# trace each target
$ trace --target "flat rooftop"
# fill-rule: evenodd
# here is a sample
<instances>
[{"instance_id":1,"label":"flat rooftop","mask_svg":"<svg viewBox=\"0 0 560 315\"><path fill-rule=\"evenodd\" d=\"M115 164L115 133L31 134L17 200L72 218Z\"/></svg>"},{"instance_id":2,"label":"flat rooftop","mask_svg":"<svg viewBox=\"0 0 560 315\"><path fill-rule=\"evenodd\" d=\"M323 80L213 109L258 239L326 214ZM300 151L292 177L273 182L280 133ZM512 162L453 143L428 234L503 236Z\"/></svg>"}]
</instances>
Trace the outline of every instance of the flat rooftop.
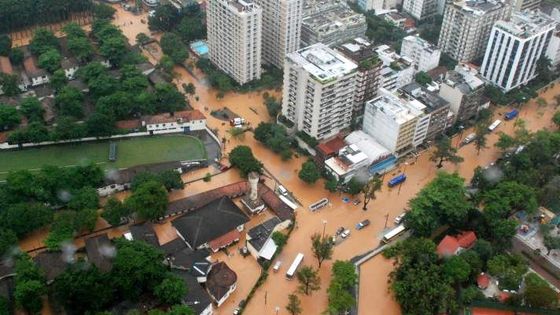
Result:
<instances>
[{"instance_id":1,"label":"flat rooftop","mask_svg":"<svg viewBox=\"0 0 560 315\"><path fill-rule=\"evenodd\" d=\"M429 113L449 104L449 102L442 98L438 95L427 90L426 88L415 82L412 82L400 88L401 91L420 102L427 107L424 109Z\"/></svg>"},{"instance_id":2,"label":"flat rooftop","mask_svg":"<svg viewBox=\"0 0 560 315\"><path fill-rule=\"evenodd\" d=\"M552 18L539 11L523 11L521 12L514 12L509 21L497 21L494 26L508 33L521 38L528 38L538 34L555 28L557 24Z\"/></svg>"},{"instance_id":3,"label":"flat rooftop","mask_svg":"<svg viewBox=\"0 0 560 315\"><path fill-rule=\"evenodd\" d=\"M370 104L400 125L414 119L422 113L425 108L424 105L417 101L409 101L399 97L395 94L385 89L381 88L379 91L381 95L366 103Z\"/></svg>"},{"instance_id":4,"label":"flat rooftop","mask_svg":"<svg viewBox=\"0 0 560 315\"><path fill-rule=\"evenodd\" d=\"M260 8L251 0L230 0L232 1L227 1L228 4L239 12L251 12Z\"/></svg>"},{"instance_id":5,"label":"flat rooftop","mask_svg":"<svg viewBox=\"0 0 560 315\"><path fill-rule=\"evenodd\" d=\"M309 73L313 76L320 82L335 80L349 74L357 69L357 65L349 59L325 45L321 43L317 43L308 47L304 48L292 53L288 54L288 58L305 69Z\"/></svg>"},{"instance_id":6,"label":"flat rooftop","mask_svg":"<svg viewBox=\"0 0 560 315\"><path fill-rule=\"evenodd\" d=\"M496 0L473 0L471 1L458 1L453 3L453 5L458 7L462 9L465 13L469 13L476 16L481 16L489 12L500 9L504 6L504 2Z\"/></svg>"},{"instance_id":7,"label":"flat rooftop","mask_svg":"<svg viewBox=\"0 0 560 315\"><path fill-rule=\"evenodd\" d=\"M431 52L438 50L437 46L429 42L417 35L415 36L410 35L403 38L403 44L405 41L408 42L414 43L421 47L423 50Z\"/></svg>"}]
</instances>

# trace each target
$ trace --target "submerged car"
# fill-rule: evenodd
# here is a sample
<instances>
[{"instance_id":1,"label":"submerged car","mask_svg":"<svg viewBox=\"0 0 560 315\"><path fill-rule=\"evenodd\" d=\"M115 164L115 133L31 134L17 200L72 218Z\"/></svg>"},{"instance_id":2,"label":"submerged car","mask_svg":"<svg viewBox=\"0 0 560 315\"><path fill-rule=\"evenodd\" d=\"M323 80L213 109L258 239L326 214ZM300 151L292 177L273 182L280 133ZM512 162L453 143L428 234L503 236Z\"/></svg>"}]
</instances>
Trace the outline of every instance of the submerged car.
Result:
<instances>
[{"instance_id":1,"label":"submerged car","mask_svg":"<svg viewBox=\"0 0 560 315\"><path fill-rule=\"evenodd\" d=\"M365 219L367 220L364 220L356 224L356 229L359 230L360 230L366 227L370 224L370 220L369 219Z\"/></svg>"}]
</instances>

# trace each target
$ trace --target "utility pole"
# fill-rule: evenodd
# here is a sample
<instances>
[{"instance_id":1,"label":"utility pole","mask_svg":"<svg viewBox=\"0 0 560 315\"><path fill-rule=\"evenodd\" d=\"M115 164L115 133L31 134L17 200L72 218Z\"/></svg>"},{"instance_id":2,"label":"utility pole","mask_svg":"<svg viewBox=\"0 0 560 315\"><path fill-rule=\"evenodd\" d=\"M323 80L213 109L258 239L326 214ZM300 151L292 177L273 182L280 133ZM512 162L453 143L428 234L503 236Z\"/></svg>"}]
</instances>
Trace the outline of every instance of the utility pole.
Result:
<instances>
[{"instance_id":1,"label":"utility pole","mask_svg":"<svg viewBox=\"0 0 560 315\"><path fill-rule=\"evenodd\" d=\"M384 229L388 228L387 227L388 219L389 215L387 212L385 216L385 220Z\"/></svg>"}]
</instances>

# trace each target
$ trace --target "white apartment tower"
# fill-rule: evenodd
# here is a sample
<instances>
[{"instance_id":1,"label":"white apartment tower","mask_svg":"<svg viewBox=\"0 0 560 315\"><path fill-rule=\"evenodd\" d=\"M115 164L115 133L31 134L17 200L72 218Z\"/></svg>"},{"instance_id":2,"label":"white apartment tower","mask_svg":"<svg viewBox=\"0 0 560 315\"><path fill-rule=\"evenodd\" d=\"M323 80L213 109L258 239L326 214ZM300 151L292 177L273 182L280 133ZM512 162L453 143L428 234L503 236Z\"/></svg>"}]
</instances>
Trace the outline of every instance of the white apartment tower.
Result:
<instances>
[{"instance_id":1,"label":"white apartment tower","mask_svg":"<svg viewBox=\"0 0 560 315\"><path fill-rule=\"evenodd\" d=\"M431 18L437 13L438 4L436 0L404 0L402 8L406 12L410 14L415 20L422 21Z\"/></svg>"},{"instance_id":2,"label":"white apartment tower","mask_svg":"<svg viewBox=\"0 0 560 315\"><path fill-rule=\"evenodd\" d=\"M430 116L425 114L425 105L416 100L410 100L400 97L393 92L381 88L379 91L379 96L367 102L366 104L363 123L363 131L372 137L395 155L401 155L406 154L425 141L428 130Z\"/></svg>"},{"instance_id":3,"label":"white apartment tower","mask_svg":"<svg viewBox=\"0 0 560 315\"><path fill-rule=\"evenodd\" d=\"M406 36L402 41L400 55L408 58L414 61L416 71L422 71L426 72L435 68L438 67L440 59L441 53L440 49L436 46L432 44L418 36Z\"/></svg>"},{"instance_id":4,"label":"white apartment tower","mask_svg":"<svg viewBox=\"0 0 560 315\"><path fill-rule=\"evenodd\" d=\"M511 6L506 2L499 0L482 0L466 1L462 0L446 5L438 45L442 51L458 62L469 62L483 56L493 25L496 21L508 19L511 13Z\"/></svg>"},{"instance_id":5,"label":"white apartment tower","mask_svg":"<svg viewBox=\"0 0 560 315\"><path fill-rule=\"evenodd\" d=\"M261 33L262 9L250 0L209 0L208 5L207 22L209 53L210 61L240 84L244 84L253 80L260 79L261 71Z\"/></svg>"},{"instance_id":6,"label":"white apartment tower","mask_svg":"<svg viewBox=\"0 0 560 315\"><path fill-rule=\"evenodd\" d=\"M510 21L499 21L494 24L481 69L481 75L506 92L525 84L537 76L536 70L537 62L546 52L556 24L550 17L538 11L525 11L514 13Z\"/></svg>"},{"instance_id":7,"label":"white apartment tower","mask_svg":"<svg viewBox=\"0 0 560 315\"><path fill-rule=\"evenodd\" d=\"M342 130L349 127L351 123L354 101L354 92L356 84L357 65L353 62L322 43L318 43L291 53L287 55L284 67L284 81L283 92L282 115L294 124L295 128L319 140L331 137L337 134Z\"/></svg>"},{"instance_id":8,"label":"white apartment tower","mask_svg":"<svg viewBox=\"0 0 560 315\"><path fill-rule=\"evenodd\" d=\"M262 28L262 64L271 64L281 69L283 67L286 54L296 51L299 47L301 32L301 27L303 7L303 0L254 0L262 9L263 14L262 23L265 27Z\"/></svg>"}]
</instances>

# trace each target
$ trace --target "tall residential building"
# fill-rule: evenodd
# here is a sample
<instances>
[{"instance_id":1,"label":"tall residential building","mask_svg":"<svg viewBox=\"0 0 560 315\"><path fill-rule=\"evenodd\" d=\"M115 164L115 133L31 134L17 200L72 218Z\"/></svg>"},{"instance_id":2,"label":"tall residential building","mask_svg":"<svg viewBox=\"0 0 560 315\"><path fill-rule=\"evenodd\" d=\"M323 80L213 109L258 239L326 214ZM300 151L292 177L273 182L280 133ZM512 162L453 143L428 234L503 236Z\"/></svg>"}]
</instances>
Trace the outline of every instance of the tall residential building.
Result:
<instances>
[{"instance_id":1,"label":"tall residential building","mask_svg":"<svg viewBox=\"0 0 560 315\"><path fill-rule=\"evenodd\" d=\"M322 43L328 46L338 45L357 37L364 37L367 27L366 19L364 15L354 11L344 2L332 0L321 1L317 0L307 0L304 4L304 8L303 19L301 29L301 47L306 47L318 43Z\"/></svg>"},{"instance_id":2,"label":"tall residential building","mask_svg":"<svg viewBox=\"0 0 560 315\"><path fill-rule=\"evenodd\" d=\"M542 0L513 0L512 2L514 11L535 10L539 9Z\"/></svg>"},{"instance_id":3,"label":"tall residential building","mask_svg":"<svg viewBox=\"0 0 560 315\"><path fill-rule=\"evenodd\" d=\"M465 122L475 117L481 108L485 108L489 106L489 102L484 96L484 82L475 69L463 64L459 64L453 71L448 71L443 81L440 85L439 96L450 103L450 109L454 116L454 120L458 122Z\"/></svg>"},{"instance_id":4,"label":"tall residential building","mask_svg":"<svg viewBox=\"0 0 560 315\"><path fill-rule=\"evenodd\" d=\"M373 44L362 38L356 38L347 43L343 44L337 48L343 55L355 62L358 66L358 73L356 79L356 89L354 95L354 104L353 119L355 123L361 122L363 115L365 102L374 98L377 94L379 88L380 76L380 71L383 64L375 52Z\"/></svg>"},{"instance_id":5,"label":"tall residential building","mask_svg":"<svg viewBox=\"0 0 560 315\"><path fill-rule=\"evenodd\" d=\"M254 0L262 9L262 26L262 56L263 64L271 64L281 69L283 67L285 55L299 49L301 30L301 26L303 7L303 0Z\"/></svg>"},{"instance_id":6,"label":"tall residential building","mask_svg":"<svg viewBox=\"0 0 560 315\"><path fill-rule=\"evenodd\" d=\"M472 1L459 1L446 5L438 45L442 51L458 62L469 62L483 56L493 25L496 21L508 19L511 13L510 5L504 0L476 0Z\"/></svg>"},{"instance_id":7,"label":"tall residential building","mask_svg":"<svg viewBox=\"0 0 560 315\"><path fill-rule=\"evenodd\" d=\"M415 69L418 71L422 71L427 72L437 67L438 67L440 59L441 53L440 49L436 46L432 44L418 36L406 36L402 41L401 49L400 53L402 57L407 57L412 60L413 60Z\"/></svg>"},{"instance_id":8,"label":"tall residential building","mask_svg":"<svg viewBox=\"0 0 560 315\"><path fill-rule=\"evenodd\" d=\"M514 12L510 21L499 21L494 24L481 69L481 75L505 92L526 84L537 76L536 69L538 60L545 55L556 25L554 20L540 11Z\"/></svg>"},{"instance_id":9,"label":"tall residential building","mask_svg":"<svg viewBox=\"0 0 560 315\"><path fill-rule=\"evenodd\" d=\"M344 129L350 127L354 103L354 94L356 83L357 65L349 59L336 52L322 43L318 43L287 55L284 70L284 81L283 92L282 115L294 124L296 129L320 140L334 136Z\"/></svg>"},{"instance_id":10,"label":"tall residential building","mask_svg":"<svg viewBox=\"0 0 560 315\"><path fill-rule=\"evenodd\" d=\"M368 11L372 10L379 11L393 9L398 9L396 8L404 2L401 0L357 0L356 2L359 7L364 11Z\"/></svg>"},{"instance_id":11,"label":"tall residential building","mask_svg":"<svg viewBox=\"0 0 560 315\"><path fill-rule=\"evenodd\" d=\"M250 0L209 0L207 8L207 25L209 52L209 56L212 63L229 75L240 84L244 84L253 80L260 79L261 71L261 33L262 9Z\"/></svg>"},{"instance_id":12,"label":"tall residential building","mask_svg":"<svg viewBox=\"0 0 560 315\"><path fill-rule=\"evenodd\" d=\"M401 87L411 82L414 78L415 71L412 59L399 56L393 49L386 45L381 45L374 49L383 63L383 67L380 71L380 79L379 86L391 91Z\"/></svg>"},{"instance_id":13,"label":"tall residential building","mask_svg":"<svg viewBox=\"0 0 560 315\"><path fill-rule=\"evenodd\" d=\"M428 130L430 117L424 113L425 105L416 100L410 100L400 97L394 93L381 88L379 92L379 96L367 102L366 104L363 123L363 131L372 137L395 155L403 155L413 150L425 140Z\"/></svg>"},{"instance_id":14,"label":"tall residential building","mask_svg":"<svg viewBox=\"0 0 560 315\"><path fill-rule=\"evenodd\" d=\"M437 12L437 4L438 4L436 0L404 0L402 8L403 11L409 14L418 21L422 21L433 17Z\"/></svg>"}]
</instances>

